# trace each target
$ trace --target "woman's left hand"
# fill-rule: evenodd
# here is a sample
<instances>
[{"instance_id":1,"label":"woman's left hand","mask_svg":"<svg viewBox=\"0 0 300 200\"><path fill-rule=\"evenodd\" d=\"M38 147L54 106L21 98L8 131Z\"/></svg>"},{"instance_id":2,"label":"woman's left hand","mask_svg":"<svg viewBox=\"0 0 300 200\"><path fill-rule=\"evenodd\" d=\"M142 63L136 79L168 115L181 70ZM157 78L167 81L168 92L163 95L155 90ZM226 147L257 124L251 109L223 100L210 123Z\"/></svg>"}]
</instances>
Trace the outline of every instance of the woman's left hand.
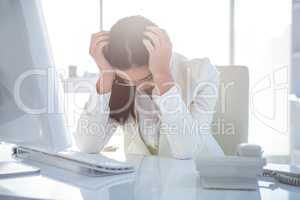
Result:
<instances>
[{"instance_id":1,"label":"woman's left hand","mask_svg":"<svg viewBox=\"0 0 300 200\"><path fill-rule=\"evenodd\" d=\"M150 26L152 27L147 27L146 32L143 34L153 41L153 45L148 39L144 39L143 42L146 48L149 53L149 69L152 73L154 82L159 89L158 93L160 95L164 93L173 86L173 78L171 74L170 65L171 58L172 54L172 45L168 35L165 31L155 26Z\"/></svg>"}]
</instances>

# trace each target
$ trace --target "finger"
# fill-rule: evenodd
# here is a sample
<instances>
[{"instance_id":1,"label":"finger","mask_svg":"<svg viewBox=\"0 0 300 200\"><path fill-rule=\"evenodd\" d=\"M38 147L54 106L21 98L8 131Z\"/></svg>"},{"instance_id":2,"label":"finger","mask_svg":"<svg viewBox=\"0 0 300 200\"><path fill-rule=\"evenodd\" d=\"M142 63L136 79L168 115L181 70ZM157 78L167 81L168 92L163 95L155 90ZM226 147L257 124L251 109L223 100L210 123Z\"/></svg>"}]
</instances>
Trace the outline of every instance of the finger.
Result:
<instances>
[{"instance_id":1,"label":"finger","mask_svg":"<svg viewBox=\"0 0 300 200\"><path fill-rule=\"evenodd\" d=\"M100 36L109 34L109 32L107 31L102 31L100 32L99 32L92 34L91 38L93 39Z\"/></svg>"},{"instance_id":2,"label":"finger","mask_svg":"<svg viewBox=\"0 0 300 200\"><path fill-rule=\"evenodd\" d=\"M97 38L93 40L90 46L92 46L89 48L93 49L94 48L100 43L104 41L108 41L109 40L109 36L107 35L102 35L102 36Z\"/></svg>"},{"instance_id":3,"label":"finger","mask_svg":"<svg viewBox=\"0 0 300 200\"><path fill-rule=\"evenodd\" d=\"M144 35L148 37L153 43L155 48L158 48L160 46L160 42L159 37L155 34L151 32L144 32Z\"/></svg>"},{"instance_id":4,"label":"finger","mask_svg":"<svg viewBox=\"0 0 300 200\"><path fill-rule=\"evenodd\" d=\"M99 38L106 37L108 36L109 38L109 32L101 32L93 34L91 40L91 44L94 44L96 39L97 41Z\"/></svg>"},{"instance_id":5,"label":"finger","mask_svg":"<svg viewBox=\"0 0 300 200\"><path fill-rule=\"evenodd\" d=\"M105 42L101 43L101 45L95 46L91 51L90 55L94 56L93 57L98 53L99 53L99 50L103 52L103 47L107 45L108 43L109 42Z\"/></svg>"},{"instance_id":6,"label":"finger","mask_svg":"<svg viewBox=\"0 0 300 200\"><path fill-rule=\"evenodd\" d=\"M163 33L166 43L167 41L170 45L171 43L171 41L169 36L166 30L162 29L161 29Z\"/></svg>"},{"instance_id":7,"label":"finger","mask_svg":"<svg viewBox=\"0 0 300 200\"><path fill-rule=\"evenodd\" d=\"M159 36L163 36L163 32L159 27L155 26L149 26L145 28L147 29L145 30L150 31L154 33Z\"/></svg>"},{"instance_id":8,"label":"finger","mask_svg":"<svg viewBox=\"0 0 300 200\"><path fill-rule=\"evenodd\" d=\"M161 34L162 41L168 43L172 44L171 43L171 41L167 32L163 29L161 29L157 27L152 27L153 32L155 29L156 31L157 32Z\"/></svg>"},{"instance_id":9,"label":"finger","mask_svg":"<svg viewBox=\"0 0 300 200\"><path fill-rule=\"evenodd\" d=\"M97 45L96 44L96 48L102 48L109 44L109 41L103 41Z\"/></svg>"},{"instance_id":10,"label":"finger","mask_svg":"<svg viewBox=\"0 0 300 200\"><path fill-rule=\"evenodd\" d=\"M103 39L101 38L109 38L109 34L101 34L96 36L95 36L91 39L91 43L95 44L97 40L98 41Z\"/></svg>"},{"instance_id":11,"label":"finger","mask_svg":"<svg viewBox=\"0 0 300 200\"><path fill-rule=\"evenodd\" d=\"M91 54L91 51L94 46L94 43L96 42L94 42L96 38L108 35L109 33L110 32L108 32L104 31L100 32L92 34L90 43L90 47L89 50Z\"/></svg>"},{"instance_id":12,"label":"finger","mask_svg":"<svg viewBox=\"0 0 300 200\"><path fill-rule=\"evenodd\" d=\"M108 41L109 40L109 36L107 35L100 37L95 39L94 41L94 45L97 45L103 41Z\"/></svg>"},{"instance_id":13,"label":"finger","mask_svg":"<svg viewBox=\"0 0 300 200\"><path fill-rule=\"evenodd\" d=\"M92 55L93 55L98 51L96 50L101 50L102 52L102 50L105 46L109 44L109 41L103 41L97 45L93 48L92 49L91 53L92 51Z\"/></svg>"},{"instance_id":14,"label":"finger","mask_svg":"<svg viewBox=\"0 0 300 200\"><path fill-rule=\"evenodd\" d=\"M143 39L143 43L145 46L149 54L151 54L154 50L154 48L151 42L147 39Z\"/></svg>"},{"instance_id":15,"label":"finger","mask_svg":"<svg viewBox=\"0 0 300 200\"><path fill-rule=\"evenodd\" d=\"M156 26L150 26L146 27L146 29L154 33L159 36L161 43L167 42L165 43L171 43L171 42L168 35L166 31Z\"/></svg>"}]
</instances>

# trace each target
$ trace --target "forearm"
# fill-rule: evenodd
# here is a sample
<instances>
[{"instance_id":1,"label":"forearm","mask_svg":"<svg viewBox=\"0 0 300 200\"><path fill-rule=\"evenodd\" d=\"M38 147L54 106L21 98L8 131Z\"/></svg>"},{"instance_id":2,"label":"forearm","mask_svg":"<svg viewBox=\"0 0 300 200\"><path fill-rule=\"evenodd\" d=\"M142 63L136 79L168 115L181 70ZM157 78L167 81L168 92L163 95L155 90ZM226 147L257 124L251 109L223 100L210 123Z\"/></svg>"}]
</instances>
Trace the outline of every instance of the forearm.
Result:
<instances>
[{"instance_id":1,"label":"forearm","mask_svg":"<svg viewBox=\"0 0 300 200\"><path fill-rule=\"evenodd\" d=\"M195 152L201 152L207 155L221 155L222 153L217 144L214 140L210 132L211 121L204 117L194 118L192 113L190 112L185 103L181 97L177 88L173 87L163 95L155 98L155 101L158 106L160 110L161 128L161 132L167 139L170 145L173 156L180 159L187 159L192 158Z\"/></svg>"},{"instance_id":2,"label":"forearm","mask_svg":"<svg viewBox=\"0 0 300 200\"><path fill-rule=\"evenodd\" d=\"M153 92L153 95L157 95L160 96L164 94L171 88L175 85L174 82L174 80L171 74L172 73L168 73L164 75L154 75L153 79L155 86L155 88Z\"/></svg>"},{"instance_id":3,"label":"forearm","mask_svg":"<svg viewBox=\"0 0 300 200\"><path fill-rule=\"evenodd\" d=\"M76 138L76 142L80 150L85 152L94 153L100 151L108 141L111 136L114 132L116 128L116 124L113 123L109 118L109 108L108 104L109 104L110 95L108 92L107 94L97 95L92 95L86 105L79 118L77 126Z\"/></svg>"},{"instance_id":4,"label":"forearm","mask_svg":"<svg viewBox=\"0 0 300 200\"><path fill-rule=\"evenodd\" d=\"M114 74L110 73L105 73L100 77L99 78L96 84L96 90L98 94L103 94L110 93L112 88L113 82L115 78Z\"/></svg>"},{"instance_id":5,"label":"forearm","mask_svg":"<svg viewBox=\"0 0 300 200\"><path fill-rule=\"evenodd\" d=\"M82 152L93 153L95 153L100 152L107 143L116 129L114 124L110 122L109 121L104 115L100 120L97 116L92 116L85 112L83 113L82 113L78 121L77 129L75 137L75 140L78 147Z\"/></svg>"},{"instance_id":6,"label":"forearm","mask_svg":"<svg viewBox=\"0 0 300 200\"><path fill-rule=\"evenodd\" d=\"M196 136L197 132L194 131L195 128L193 123L190 117L176 116L177 119L175 119L175 116L171 116L175 120L170 120L169 117L165 117L165 118L161 120L162 127L160 130L160 134L164 135L167 139L167 140L170 145L172 156L178 159L191 159L198 146L202 144L202 137L200 134Z\"/></svg>"},{"instance_id":7,"label":"forearm","mask_svg":"<svg viewBox=\"0 0 300 200\"><path fill-rule=\"evenodd\" d=\"M192 118L178 92L177 88L173 86L164 94L159 96L155 96L154 100L159 108L160 112L160 119L161 123L160 134L167 138L171 148L172 156L176 158L183 159L191 158L195 147L193 144L197 143L197 144L201 143L199 140L195 142L195 135L193 131L193 123Z\"/></svg>"}]
</instances>

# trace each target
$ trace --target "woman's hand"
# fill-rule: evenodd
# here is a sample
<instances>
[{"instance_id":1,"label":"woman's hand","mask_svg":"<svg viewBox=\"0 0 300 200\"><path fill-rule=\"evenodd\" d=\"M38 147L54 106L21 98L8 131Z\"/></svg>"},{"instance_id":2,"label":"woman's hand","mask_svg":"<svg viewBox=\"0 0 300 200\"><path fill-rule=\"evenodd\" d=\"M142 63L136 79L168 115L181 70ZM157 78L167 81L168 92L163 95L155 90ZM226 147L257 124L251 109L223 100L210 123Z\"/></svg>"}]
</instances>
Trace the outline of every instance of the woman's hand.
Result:
<instances>
[{"instance_id":1,"label":"woman's hand","mask_svg":"<svg viewBox=\"0 0 300 200\"><path fill-rule=\"evenodd\" d=\"M109 70L113 68L111 66L110 64L106 59L104 56L103 52L103 48L109 43L109 32L101 31L103 32L99 32L92 35L90 45L89 52L92 57L96 63L100 71L106 70L109 69Z\"/></svg>"},{"instance_id":2,"label":"woman's hand","mask_svg":"<svg viewBox=\"0 0 300 200\"><path fill-rule=\"evenodd\" d=\"M108 62L104 56L103 52L103 48L109 43L109 32L107 32L101 31L103 32L96 33L92 35L91 39L89 52L90 54L93 58L102 74L101 78L98 79L96 86L97 92L100 94L110 92L114 78L115 75L112 67L109 62Z\"/></svg>"},{"instance_id":3,"label":"woman's hand","mask_svg":"<svg viewBox=\"0 0 300 200\"><path fill-rule=\"evenodd\" d=\"M151 39L154 45L147 39L144 39L143 42L146 48L149 53L149 69L152 73L154 82L159 90L154 92L160 96L170 89L174 84L173 78L171 74L170 65L171 58L172 54L172 45L170 40L166 32L155 26L150 26L152 27L147 27L146 31L144 35Z\"/></svg>"}]
</instances>

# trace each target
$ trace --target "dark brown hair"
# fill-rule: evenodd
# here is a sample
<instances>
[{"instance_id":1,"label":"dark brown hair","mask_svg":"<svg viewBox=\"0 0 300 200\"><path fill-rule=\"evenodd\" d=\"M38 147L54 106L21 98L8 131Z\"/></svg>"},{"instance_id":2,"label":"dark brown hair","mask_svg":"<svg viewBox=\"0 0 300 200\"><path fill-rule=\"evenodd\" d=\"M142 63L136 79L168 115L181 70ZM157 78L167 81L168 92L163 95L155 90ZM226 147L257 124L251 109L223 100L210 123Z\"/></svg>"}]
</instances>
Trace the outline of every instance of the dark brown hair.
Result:
<instances>
[{"instance_id":1,"label":"dark brown hair","mask_svg":"<svg viewBox=\"0 0 300 200\"><path fill-rule=\"evenodd\" d=\"M147 26L156 26L153 22L141 16L131 16L124 18L120 19L117 23L113 25L110 31L110 36L109 43L104 49L104 56L113 67L121 70L125 70L133 66L143 66L148 64L149 55L147 50L144 45L142 40L145 38L143 34ZM122 81L121 77L117 77L113 84L112 89L109 105L110 109L110 117L123 124L128 118L131 114L135 118L134 106L135 96L135 86L125 86L117 83Z\"/></svg>"}]
</instances>

